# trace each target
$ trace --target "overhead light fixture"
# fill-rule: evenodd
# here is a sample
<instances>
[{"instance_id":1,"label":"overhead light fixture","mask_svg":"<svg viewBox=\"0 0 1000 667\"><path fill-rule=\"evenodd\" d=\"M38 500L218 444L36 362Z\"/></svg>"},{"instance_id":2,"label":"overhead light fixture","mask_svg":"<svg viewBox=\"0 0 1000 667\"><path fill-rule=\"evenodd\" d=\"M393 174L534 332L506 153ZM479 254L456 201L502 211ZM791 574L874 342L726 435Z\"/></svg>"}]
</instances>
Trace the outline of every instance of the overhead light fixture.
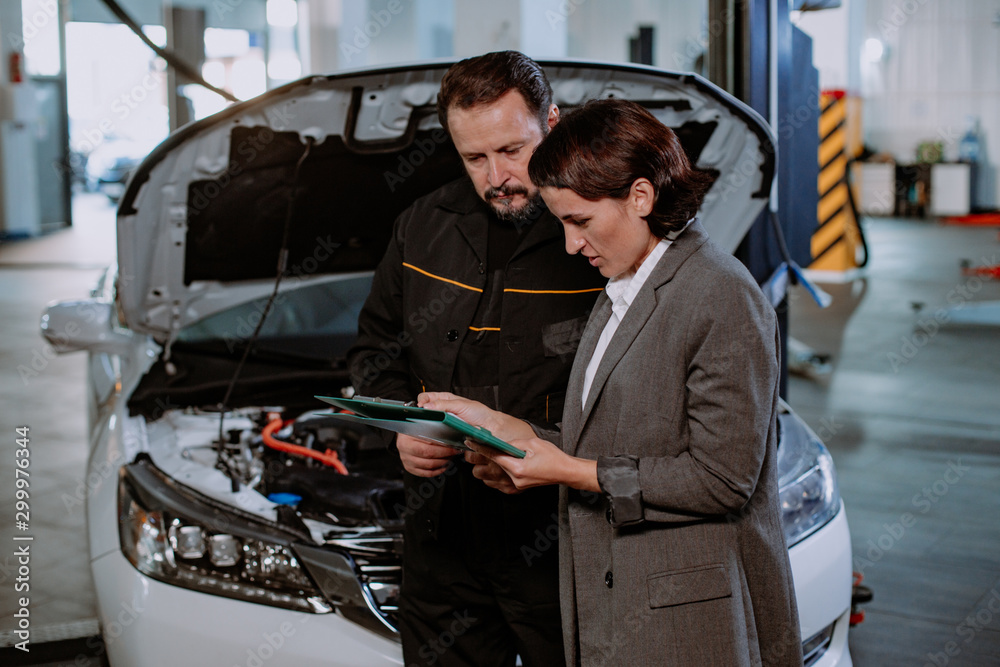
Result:
<instances>
[{"instance_id":1,"label":"overhead light fixture","mask_svg":"<svg viewBox=\"0 0 1000 667\"><path fill-rule=\"evenodd\" d=\"M296 0L267 0L266 8L267 20L268 24L274 27L292 28L298 23L298 10Z\"/></svg>"},{"instance_id":2,"label":"overhead light fixture","mask_svg":"<svg viewBox=\"0 0 1000 667\"><path fill-rule=\"evenodd\" d=\"M885 48L881 40L873 37L866 40L863 49L864 57L867 62L874 63L881 61L885 52Z\"/></svg>"}]
</instances>

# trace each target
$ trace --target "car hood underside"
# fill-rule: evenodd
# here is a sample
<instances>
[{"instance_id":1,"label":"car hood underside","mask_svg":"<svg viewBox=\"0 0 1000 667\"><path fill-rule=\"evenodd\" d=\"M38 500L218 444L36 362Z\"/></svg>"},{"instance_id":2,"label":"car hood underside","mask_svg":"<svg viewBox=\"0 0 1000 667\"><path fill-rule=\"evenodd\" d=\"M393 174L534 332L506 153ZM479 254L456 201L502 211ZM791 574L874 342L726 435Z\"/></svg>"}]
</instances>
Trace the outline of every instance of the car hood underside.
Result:
<instances>
[{"instance_id":1,"label":"car hood underside","mask_svg":"<svg viewBox=\"0 0 1000 667\"><path fill-rule=\"evenodd\" d=\"M287 245L284 289L334 274L374 270L387 245L394 218L417 198L464 174L457 154L437 119L434 106L440 80L450 63L441 62L305 78L180 129L147 157L130 182L118 211L119 267L118 299L129 327L152 334L161 342L171 339L181 328L228 307L265 295L272 289L283 244ZM773 140L764 122L749 108L697 76L637 66L543 61L556 101L564 112L592 98L620 97L639 101L676 132L695 164L717 178L702 207L701 218L715 241L732 252L768 201L774 169Z\"/></svg>"}]
</instances>

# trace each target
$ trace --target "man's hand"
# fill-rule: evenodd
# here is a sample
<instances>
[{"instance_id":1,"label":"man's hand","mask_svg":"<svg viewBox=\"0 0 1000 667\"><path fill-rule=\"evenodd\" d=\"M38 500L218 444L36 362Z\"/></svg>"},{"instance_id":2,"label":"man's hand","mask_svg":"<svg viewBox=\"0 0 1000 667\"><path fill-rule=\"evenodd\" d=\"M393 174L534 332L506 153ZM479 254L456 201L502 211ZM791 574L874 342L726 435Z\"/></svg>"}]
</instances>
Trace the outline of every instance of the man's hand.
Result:
<instances>
[{"instance_id":1,"label":"man's hand","mask_svg":"<svg viewBox=\"0 0 1000 667\"><path fill-rule=\"evenodd\" d=\"M521 493L505 470L498 464L487 457L474 451L467 451L464 455L466 461L474 466L472 472L473 476L483 481L486 486L496 489L506 494ZM475 447L476 443L467 440L466 444Z\"/></svg>"},{"instance_id":2,"label":"man's hand","mask_svg":"<svg viewBox=\"0 0 1000 667\"><path fill-rule=\"evenodd\" d=\"M443 473L448 467L451 458L461 453L453 448L422 440L403 434L397 434L396 443L404 469L415 476L426 477L434 477Z\"/></svg>"}]
</instances>

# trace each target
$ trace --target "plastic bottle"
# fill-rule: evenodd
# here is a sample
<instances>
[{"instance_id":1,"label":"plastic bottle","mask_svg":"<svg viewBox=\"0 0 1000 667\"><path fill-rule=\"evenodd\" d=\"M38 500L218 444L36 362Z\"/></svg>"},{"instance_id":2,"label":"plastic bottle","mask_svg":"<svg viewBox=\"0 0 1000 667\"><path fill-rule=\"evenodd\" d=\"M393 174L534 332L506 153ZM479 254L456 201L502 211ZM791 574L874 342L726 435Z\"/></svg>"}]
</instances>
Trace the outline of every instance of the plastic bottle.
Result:
<instances>
[{"instance_id":1,"label":"plastic bottle","mask_svg":"<svg viewBox=\"0 0 1000 667\"><path fill-rule=\"evenodd\" d=\"M978 118L968 117L968 129L960 141L959 148L959 161L974 164L978 163L980 149L978 131Z\"/></svg>"}]
</instances>

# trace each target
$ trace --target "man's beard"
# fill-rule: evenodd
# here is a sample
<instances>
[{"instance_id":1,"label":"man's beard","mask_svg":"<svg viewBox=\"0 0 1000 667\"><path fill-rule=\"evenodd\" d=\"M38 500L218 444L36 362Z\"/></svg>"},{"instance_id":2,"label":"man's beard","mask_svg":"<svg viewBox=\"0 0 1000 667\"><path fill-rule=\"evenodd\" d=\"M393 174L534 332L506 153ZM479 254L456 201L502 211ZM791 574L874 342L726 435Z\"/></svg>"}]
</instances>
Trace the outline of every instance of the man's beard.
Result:
<instances>
[{"instance_id":1,"label":"man's beard","mask_svg":"<svg viewBox=\"0 0 1000 667\"><path fill-rule=\"evenodd\" d=\"M537 219L543 209L544 205L541 195L537 191L532 197L524 186L502 186L498 188L488 188L484 194L484 199L491 207L500 220L513 223L518 226ZM516 209L505 203L498 205L494 201L497 197L519 195L523 195L527 200L524 205Z\"/></svg>"}]
</instances>

